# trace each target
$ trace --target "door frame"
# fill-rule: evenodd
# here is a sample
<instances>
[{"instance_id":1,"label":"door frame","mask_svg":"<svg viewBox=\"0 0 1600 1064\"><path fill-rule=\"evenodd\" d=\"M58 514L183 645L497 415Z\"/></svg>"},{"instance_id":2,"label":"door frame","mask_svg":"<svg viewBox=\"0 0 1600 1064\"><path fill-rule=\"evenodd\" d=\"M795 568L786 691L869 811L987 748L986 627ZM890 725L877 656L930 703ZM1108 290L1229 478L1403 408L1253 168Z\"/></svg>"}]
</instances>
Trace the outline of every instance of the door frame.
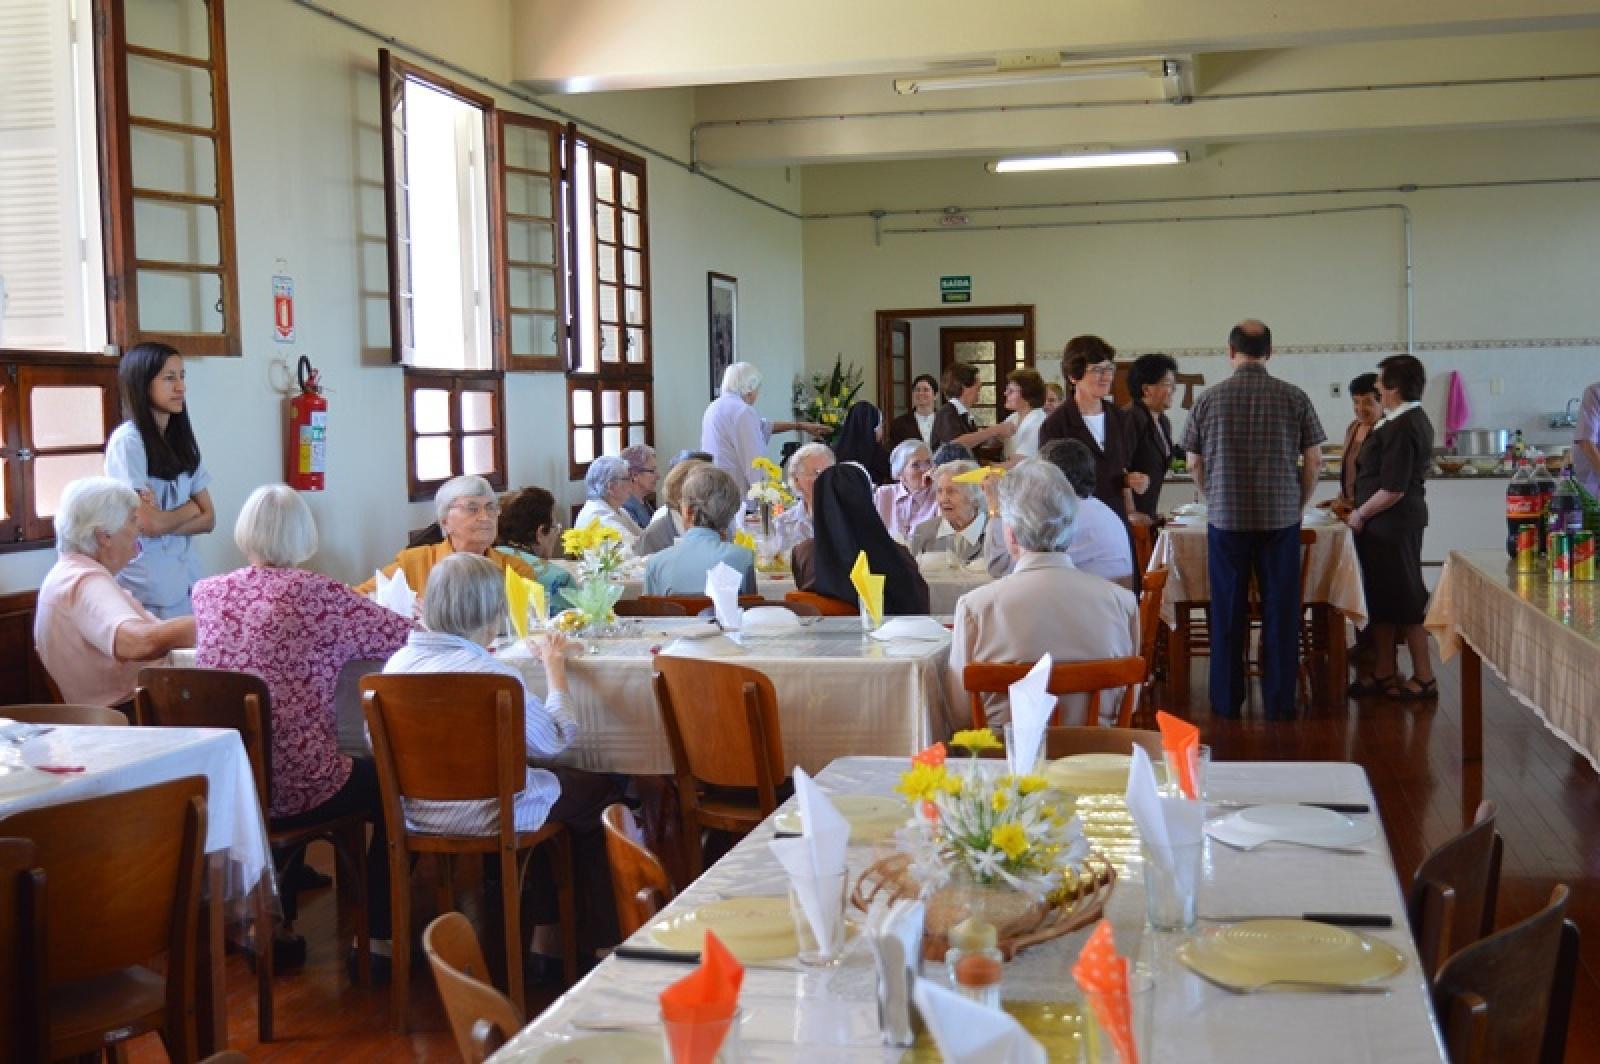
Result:
<instances>
[{"instance_id":1,"label":"door frame","mask_svg":"<svg viewBox=\"0 0 1600 1064\"><path fill-rule=\"evenodd\" d=\"M893 410L892 397L893 381L890 354L891 323L897 320L936 317L964 317L1013 314L1020 315L1023 335L1025 364L1034 365L1037 359L1035 324L1035 305L1030 304L979 306L961 305L920 308L879 310L875 312L875 365L877 376L876 394L879 410Z\"/></svg>"}]
</instances>

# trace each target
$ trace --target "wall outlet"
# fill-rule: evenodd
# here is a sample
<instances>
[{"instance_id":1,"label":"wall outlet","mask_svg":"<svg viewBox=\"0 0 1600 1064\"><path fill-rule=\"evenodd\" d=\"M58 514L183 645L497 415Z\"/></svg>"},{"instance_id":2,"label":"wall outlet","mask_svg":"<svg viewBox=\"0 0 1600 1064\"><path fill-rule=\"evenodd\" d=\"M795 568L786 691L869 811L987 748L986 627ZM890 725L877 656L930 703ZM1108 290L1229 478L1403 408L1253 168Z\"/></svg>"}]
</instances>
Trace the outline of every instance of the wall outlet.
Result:
<instances>
[{"instance_id":1,"label":"wall outlet","mask_svg":"<svg viewBox=\"0 0 1600 1064\"><path fill-rule=\"evenodd\" d=\"M1504 382L1502 378L1496 377L1491 379L1490 386L1490 393L1493 395L1499 395L1503 394L1504 388Z\"/></svg>"},{"instance_id":2,"label":"wall outlet","mask_svg":"<svg viewBox=\"0 0 1600 1064\"><path fill-rule=\"evenodd\" d=\"M1333 398L1338 398L1341 396L1342 392L1341 384L1338 382L1332 382L1330 385L1330 396Z\"/></svg>"}]
</instances>

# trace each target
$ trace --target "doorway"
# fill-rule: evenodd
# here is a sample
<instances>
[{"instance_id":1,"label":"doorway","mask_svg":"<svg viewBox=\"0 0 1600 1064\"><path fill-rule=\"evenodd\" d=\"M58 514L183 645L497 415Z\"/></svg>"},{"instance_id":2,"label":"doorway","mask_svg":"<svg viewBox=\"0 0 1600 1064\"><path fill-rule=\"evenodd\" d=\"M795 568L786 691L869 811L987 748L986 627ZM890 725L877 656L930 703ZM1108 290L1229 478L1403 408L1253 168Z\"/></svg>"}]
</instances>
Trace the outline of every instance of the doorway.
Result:
<instances>
[{"instance_id":1,"label":"doorway","mask_svg":"<svg viewBox=\"0 0 1600 1064\"><path fill-rule=\"evenodd\" d=\"M973 416L981 424L990 424L1006 415L1002 409L1004 376L1016 367L1033 365L1035 353L1034 305L1010 305L978 307L943 307L877 311L877 400L887 420L911 410L911 389L916 376L926 373L938 379L951 361L970 361L978 370L984 387Z\"/></svg>"}]
</instances>

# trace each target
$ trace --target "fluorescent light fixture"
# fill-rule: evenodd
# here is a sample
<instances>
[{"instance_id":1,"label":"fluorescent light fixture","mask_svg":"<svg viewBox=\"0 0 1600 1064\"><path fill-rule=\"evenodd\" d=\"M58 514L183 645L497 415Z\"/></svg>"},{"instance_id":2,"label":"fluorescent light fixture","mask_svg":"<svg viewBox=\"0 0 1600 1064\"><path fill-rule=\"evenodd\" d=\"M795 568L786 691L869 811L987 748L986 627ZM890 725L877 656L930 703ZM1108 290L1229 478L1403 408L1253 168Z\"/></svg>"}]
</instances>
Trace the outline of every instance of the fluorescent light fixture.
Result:
<instances>
[{"instance_id":1,"label":"fluorescent light fixture","mask_svg":"<svg viewBox=\"0 0 1600 1064\"><path fill-rule=\"evenodd\" d=\"M1085 62L1073 64L963 72L946 75L930 75L894 80L894 88L897 93L904 95L933 91L977 89L1081 80L1127 77L1159 78L1177 75L1177 62L1160 59L1139 59L1102 62Z\"/></svg>"},{"instance_id":2,"label":"fluorescent light fixture","mask_svg":"<svg viewBox=\"0 0 1600 1064\"><path fill-rule=\"evenodd\" d=\"M1004 159L987 163L986 168L993 173L1010 173L1137 166L1178 164L1188 162L1188 152L1168 149L1076 154Z\"/></svg>"}]
</instances>

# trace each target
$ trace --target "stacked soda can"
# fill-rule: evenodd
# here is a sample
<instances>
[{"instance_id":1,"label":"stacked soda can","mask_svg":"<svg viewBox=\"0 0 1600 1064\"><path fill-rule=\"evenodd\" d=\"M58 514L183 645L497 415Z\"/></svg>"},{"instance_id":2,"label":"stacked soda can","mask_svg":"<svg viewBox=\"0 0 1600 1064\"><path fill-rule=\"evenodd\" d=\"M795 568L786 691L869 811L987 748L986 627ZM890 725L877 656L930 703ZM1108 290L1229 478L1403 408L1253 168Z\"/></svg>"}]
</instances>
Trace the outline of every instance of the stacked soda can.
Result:
<instances>
[{"instance_id":1,"label":"stacked soda can","mask_svg":"<svg viewBox=\"0 0 1600 1064\"><path fill-rule=\"evenodd\" d=\"M1595 532L1589 531L1569 532L1572 545L1571 572L1573 580L1591 582L1595 580L1596 556Z\"/></svg>"},{"instance_id":2,"label":"stacked soda can","mask_svg":"<svg viewBox=\"0 0 1600 1064\"><path fill-rule=\"evenodd\" d=\"M1547 539L1547 554L1549 569L1549 578L1552 583L1570 583L1573 578L1573 549L1572 534L1565 532L1551 532Z\"/></svg>"},{"instance_id":3,"label":"stacked soda can","mask_svg":"<svg viewBox=\"0 0 1600 1064\"><path fill-rule=\"evenodd\" d=\"M1514 569L1519 572L1536 572L1540 568L1539 557L1539 528L1535 525L1523 525L1514 533Z\"/></svg>"}]
</instances>

